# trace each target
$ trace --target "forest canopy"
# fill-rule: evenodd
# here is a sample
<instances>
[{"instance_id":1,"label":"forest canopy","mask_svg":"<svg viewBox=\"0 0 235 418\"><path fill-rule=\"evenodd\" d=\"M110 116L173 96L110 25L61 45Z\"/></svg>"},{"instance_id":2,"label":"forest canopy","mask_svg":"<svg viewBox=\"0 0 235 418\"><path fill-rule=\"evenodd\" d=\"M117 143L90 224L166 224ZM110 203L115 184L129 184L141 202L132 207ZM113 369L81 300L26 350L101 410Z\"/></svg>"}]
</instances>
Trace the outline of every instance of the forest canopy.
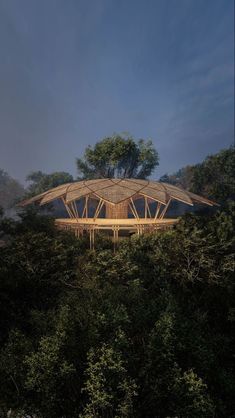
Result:
<instances>
[{"instance_id":1,"label":"forest canopy","mask_svg":"<svg viewBox=\"0 0 235 418\"><path fill-rule=\"evenodd\" d=\"M85 150L83 158L78 158L77 161L78 174L83 178L87 179L100 178L111 178L115 177L122 178L140 178L142 179L150 176L159 163L159 158L157 150L155 149L151 140L146 141L142 139L135 141L133 137L127 134L114 134L113 136L107 137L96 143L94 147L88 146Z\"/></svg>"},{"instance_id":2,"label":"forest canopy","mask_svg":"<svg viewBox=\"0 0 235 418\"><path fill-rule=\"evenodd\" d=\"M175 230L145 236L124 241L114 255L110 241L100 235L96 252L88 250L87 238L77 239L69 234L56 231L50 219L29 212L25 213L21 222L2 220L1 229L10 237L8 245L1 248L0 261L0 416L5 417L10 408L16 413L46 418L105 417L181 417L185 418L204 417L228 418L233 416L235 411L234 396L235 385L234 374L234 256L233 213L232 208L209 217L190 215L183 218Z\"/></svg>"},{"instance_id":3,"label":"forest canopy","mask_svg":"<svg viewBox=\"0 0 235 418\"><path fill-rule=\"evenodd\" d=\"M76 238L70 233L56 230L52 218L43 215L31 208L20 213L20 220L9 219L0 213L0 417L66 418L232 418L235 414L235 379L234 356L235 337L234 238L234 205L232 198L234 152L231 148L206 159L201 165L207 174L205 183L198 182L201 189L222 201L223 205L210 214L185 214L173 230L147 234L141 237L133 236L122 241L114 255L111 240L101 234L97 236L96 251L90 251L87 237ZM31 179L33 187L60 180L39 175ZM178 182L180 175L185 179L185 170L173 181ZM60 178L70 180L65 172ZM196 179L197 167L192 177ZM190 177L190 189L194 183Z\"/></svg>"}]
</instances>

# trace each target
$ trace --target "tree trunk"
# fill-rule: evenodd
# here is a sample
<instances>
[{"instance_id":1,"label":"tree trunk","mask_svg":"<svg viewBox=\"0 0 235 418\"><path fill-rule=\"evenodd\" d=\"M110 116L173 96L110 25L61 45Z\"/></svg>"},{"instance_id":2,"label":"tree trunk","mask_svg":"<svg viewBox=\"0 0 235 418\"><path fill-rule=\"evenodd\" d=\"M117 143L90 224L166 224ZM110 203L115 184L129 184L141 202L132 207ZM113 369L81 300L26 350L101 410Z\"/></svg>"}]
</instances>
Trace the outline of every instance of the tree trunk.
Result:
<instances>
[{"instance_id":1,"label":"tree trunk","mask_svg":"<svg viewBox=\"0 0 235 418\"><path fill-rule=\"evenodd\" d=\"M113 205L106 203L106 218L113 219L124 219L128 218L128 203L129 202L126 201Z\"/></svg>"}]
</instances>

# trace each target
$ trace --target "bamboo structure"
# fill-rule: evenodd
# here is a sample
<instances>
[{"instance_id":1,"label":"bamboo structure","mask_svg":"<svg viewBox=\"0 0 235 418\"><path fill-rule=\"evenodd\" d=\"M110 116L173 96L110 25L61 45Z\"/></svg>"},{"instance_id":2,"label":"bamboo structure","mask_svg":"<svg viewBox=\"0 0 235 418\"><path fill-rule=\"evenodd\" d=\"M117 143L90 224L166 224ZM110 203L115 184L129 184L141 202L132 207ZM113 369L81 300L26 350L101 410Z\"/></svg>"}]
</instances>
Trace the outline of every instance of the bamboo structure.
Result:
<instances>
[{"instance_id":1,"label":"bamboo structure","mask_svg":"<svg viewBox=\"0 0 235 418\"><path fill-rule=\"evenodd\" d=\"M191 206L195 204L203 204L213 206L217 204L206 198L197 195L170 184L148 180L132 179L95 179L93 180L85 180L61 185L20 203L21 207L31 204L37 203L40 205L44 205L58 199L62 201L69 218L56 219L55 224L60 229L73 231L77 237L84 233L89 233L90 239L90 248L95 249L95 233L100 230L107 231L112 233L114 245L116 249L120 234L121 233L129 234L134 233L140 235L146 232L162 229L170 228L178 222L177 218L172 219L166 217L168 209L172 201L176 200ZM156 208L154 213L151 212L150 203L155 203ZM138 209L138 201L142 209Z\"/></svg>"}]
</instances>

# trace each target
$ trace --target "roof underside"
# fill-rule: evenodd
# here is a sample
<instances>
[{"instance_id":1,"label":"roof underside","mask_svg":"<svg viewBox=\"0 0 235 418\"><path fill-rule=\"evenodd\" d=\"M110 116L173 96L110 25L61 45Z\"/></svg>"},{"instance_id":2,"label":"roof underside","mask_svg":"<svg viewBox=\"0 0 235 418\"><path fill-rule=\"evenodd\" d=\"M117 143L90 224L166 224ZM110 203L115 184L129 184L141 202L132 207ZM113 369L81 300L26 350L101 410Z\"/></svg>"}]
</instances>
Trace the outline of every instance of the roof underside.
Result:
<instances>
[{"instance_id":1,"label":"roof underside","mask_svg":"<svg viewBox=\"0 0 235 418\"><path fill-rule=\"evenodd\" d=\"M211 206L216 205L216 203L207 199L175 186L166 183L147 180L131 179L97 179L93 180L85 180L72 183L68 183L49 190L41 194L20 203L21 206L25 206L36 202L42 205L53 201L60 198L64 199L65 203L69 203L78 200L87 196L100 199L114 205L133 198L134 199L138 197L145 197L152 200L157 201L165 205L170 200L177 200L192 206L195 203L205 204Z\"/></svg>"}]
</instances>

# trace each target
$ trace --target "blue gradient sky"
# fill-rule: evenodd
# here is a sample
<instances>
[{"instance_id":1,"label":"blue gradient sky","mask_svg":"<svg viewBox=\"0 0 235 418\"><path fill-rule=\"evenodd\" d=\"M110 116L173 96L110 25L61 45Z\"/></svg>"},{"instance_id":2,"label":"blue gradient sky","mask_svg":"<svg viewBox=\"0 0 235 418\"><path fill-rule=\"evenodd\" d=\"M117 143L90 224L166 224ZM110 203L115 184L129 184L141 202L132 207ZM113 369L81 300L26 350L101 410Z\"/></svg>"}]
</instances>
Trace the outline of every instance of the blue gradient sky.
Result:
<instances>
[{"instance_id":1,"label":"blue gradient sky","mask_svg":"<svg viewBox=\"0 0 235 418\"><path fill-rule=\"evenodd\" d=\"M86 146L114 132L128 131L136 138L151 138L160 154L160 165L153 177L158 177L166 172L172 172L186 164L199 162L206 156L232 144L234 129L234 40L234 0L27 0L0 0L0 167L22 181L30 171L39 169L46 172L64 170L76 175L75 158L82 155Z\"/></svg>"}]
</instances>

